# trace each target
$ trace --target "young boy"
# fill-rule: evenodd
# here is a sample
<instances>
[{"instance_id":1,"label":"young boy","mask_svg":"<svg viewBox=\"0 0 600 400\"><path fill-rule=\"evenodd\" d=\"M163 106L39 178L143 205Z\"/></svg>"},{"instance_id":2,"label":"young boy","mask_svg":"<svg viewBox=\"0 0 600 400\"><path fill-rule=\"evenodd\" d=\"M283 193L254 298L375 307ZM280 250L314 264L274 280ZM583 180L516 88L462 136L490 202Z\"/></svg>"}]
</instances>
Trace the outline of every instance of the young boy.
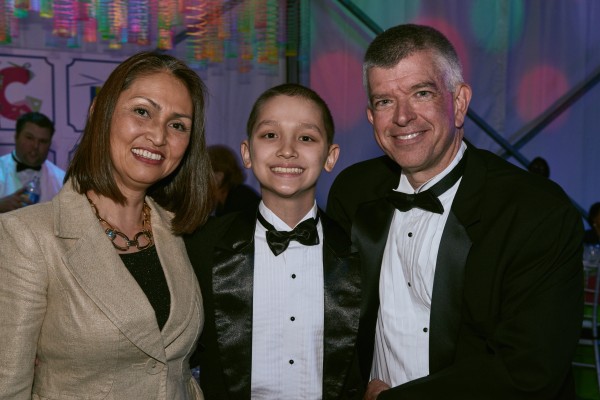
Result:
<instances>
[{"instance_id":1,"label":"young boy","mask_svg":"<svg viewBox=\"0 0 600 400\"><path fill-rule=\"evenodd\" d=\"M260 184L262 200L257 209L238 212L210 220L203 229L187 239L188 254L197 272L204 299L205 324L199 347L200 383L207 399L361 399L364 388L358 368L356 349L360 304L359 260L343 230L318 209L315 199L316 183L322 170L331 172L339 156L339 146L333 143L334 123L326 103L312 90L298 84L284 84L267 90L255 102L247 124L247 138L240 147L245 168L251 168Z\"/></svg>"}]
</instances>

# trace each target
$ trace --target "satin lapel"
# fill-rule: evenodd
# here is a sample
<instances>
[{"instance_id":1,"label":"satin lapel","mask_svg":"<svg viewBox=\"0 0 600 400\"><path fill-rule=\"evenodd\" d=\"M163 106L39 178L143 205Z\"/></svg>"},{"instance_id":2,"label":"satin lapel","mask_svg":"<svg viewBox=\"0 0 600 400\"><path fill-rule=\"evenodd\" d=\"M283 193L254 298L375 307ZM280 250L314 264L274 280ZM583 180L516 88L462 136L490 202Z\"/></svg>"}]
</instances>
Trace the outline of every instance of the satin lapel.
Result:
<instances>
[{"instance_id":1,"label":"satin lapel","mask_svg":"<svg viewBox=\"0 0 600 400\"><path fill-rule=\"evenodd\" d=\"M454 355L455 345L460 325L465 263L471 246L471 242L464 228L458 221L451 210L444 229L438 253L434 281L430 319L430 363L429 370L433 373L452 363Z\"/></svg>"},{"instance_id":2,"label":"satin lapel","mask_svg":"<svg viewBox=\"0 0 600 400\"><path fill-rule=\"evenodd\" d=\"M93 213L85 197L68 189L63 191L53 200L55 213L55 224L59 237L77 238L76 244L62 257L65 265L71 272L85 293L124 335L134 344L148 355L162 362L166 362L163 342L153 309L142 290L123 264L111 243L105 236Z\"/></svg>"},{"instance_id":3,"label":"satin lapel","mask_svg":"<svg viewBox=\"0 0 600 400\"><path fill-rule=\"evenodd\" d=\"M151 217L153 234L155 239L156 248L165 275L171 296L169 317L161 332L163 337L164 347L166 347L179 337L184 330L189 326L189 321L199 310L200 301L198 284L186 252L184 243L182 239L172 234L170 228L172 215L155 204L151 199L147 199L152 211Z\"/></svg>"},{"instance_id":4,"label":"satin lapel","mask_svg":"<svg viewBox=\"0 0 600 400\"><path fill-rule=\"evenodd\" d=\"M212 280L215 313L214 317L217 333L218 343L227 386L232 398L250 398L251 380L252 315L253 293L254 255L254 233L256 221L256 213L240 213L238 218L232 222L227 233L221 239L215 249Z\"/></svg>"},{"instance_id":5,"label":"satin lapel","mask_svg":"<svg viewBox=\"0 0 600 400\"><path fill-rule=\"evenodd\" d=\"M363 204L358 208L352 228L352 243L359 249L361 266L361 282L362 293L361 316L359 336L359 341L361 373L368 378L370 373L373 351L376 323L379 306L379 279L382 259L394 211L393 206L383 198Z\"/></svg>"},{"instance_id":6,"label":"satin lapel","mask_svg":"<svg viewBox=\"0 0 600 400\"><path fill-rule=\"evenodd\" d=\"M360 306L360 281L359 268L360 264L358 253L351 250L351 244L343 230L332 222L324 213L320 212L324 237L323 248L324 286L324 349L323 372L323 399L337 399L342 397L341 392L355 352L358 329Z\"/></svg>"},{"instance_id":7,"label":"satin lapel","mask_svg":"<svg viewBox=\"0 0 600 400\"><path fill-rule=\"evenodd\" d=\"M438 253L432 298L430 326L430 371L435 372L452 363L454 358L456 343L461 322L463 291L465 276L468 272L466 264L473 240L477 237L477 230L480 225L483 187L485 182L486 167L479 156L477 149L469 146L467 163L459 188L453 201L452 206L442 237Z\"/></svg>"}]
</instances>

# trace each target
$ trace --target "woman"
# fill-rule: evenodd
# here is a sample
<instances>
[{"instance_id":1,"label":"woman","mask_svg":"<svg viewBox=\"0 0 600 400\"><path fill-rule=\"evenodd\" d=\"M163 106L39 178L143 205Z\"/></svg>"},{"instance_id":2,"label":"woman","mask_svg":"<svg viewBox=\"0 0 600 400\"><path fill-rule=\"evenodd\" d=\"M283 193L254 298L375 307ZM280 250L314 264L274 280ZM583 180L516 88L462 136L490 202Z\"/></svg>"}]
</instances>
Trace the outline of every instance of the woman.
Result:
<instances>
[{"instance_id":1,"label":"woman","mask_svg":"<svg viewBox=\"0 0 600 400\"><path fill-rule=\"evenodd\" d=\"M65 186L52 202L26 208L0 216L0 394L0 399L203 399L202 393L189 371L188 362L202 328L203 316L200 292L180 235L192 231L204 222L211 209L212 178L204 139L204 105L205 87L197 74L172 56L141 52L120 64L110 76L93 103L81 142L67 171Z\"/></svg>"}]
</instances>

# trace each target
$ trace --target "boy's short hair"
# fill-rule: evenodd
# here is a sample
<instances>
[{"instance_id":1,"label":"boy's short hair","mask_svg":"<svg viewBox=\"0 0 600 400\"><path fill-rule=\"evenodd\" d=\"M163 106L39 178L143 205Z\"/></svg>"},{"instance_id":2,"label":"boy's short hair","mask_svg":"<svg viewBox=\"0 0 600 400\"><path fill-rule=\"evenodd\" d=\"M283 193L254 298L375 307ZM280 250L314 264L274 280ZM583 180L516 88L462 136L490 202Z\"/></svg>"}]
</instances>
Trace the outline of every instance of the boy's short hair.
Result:
<instances>
[{"instance_id":1,"label":"boy's short hair","mask_svg":"<svg viewBox=\"0 0 600 400\"><path fill-rule=\"evenodd\" d=\"M329 146L333 143L335 127L332 115L328 106L324 100L313 90L300 84L290 83L286 83L271 88L262 93L255 102L250 113L247 124L247 137L250 138L254 127L257 121L258 115L266 102L274 97L282 95L292 97L299 97L311 101L317 105L320 110L326 132L327 142Z\"/></svg>"}]
</instances>

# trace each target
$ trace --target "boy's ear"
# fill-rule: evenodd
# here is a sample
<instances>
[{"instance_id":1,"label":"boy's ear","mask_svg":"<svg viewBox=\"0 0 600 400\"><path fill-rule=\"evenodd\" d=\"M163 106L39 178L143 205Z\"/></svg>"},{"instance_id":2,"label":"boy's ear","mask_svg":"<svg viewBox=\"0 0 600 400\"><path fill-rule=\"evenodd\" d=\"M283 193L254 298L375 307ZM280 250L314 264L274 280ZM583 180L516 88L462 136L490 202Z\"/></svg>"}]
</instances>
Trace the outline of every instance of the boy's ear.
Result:
<instances>
[{"instance_id":1,"label":"boy's ear","mask_svg":"<svg viewBox=\"0 0 600 400\"><path fill-rule=\"evenodd\" d=\"M245 168L251 168L251 161L249 145L248 140L243 140L241 144L240 152L241 152L242 161L244 165Z\"/></svg>"},{"instance_id":2,"label":"boy's ear","mask_svg":"<svg viewBox=\"0 0 600 400\"><path fill-rule=\"evenodd\" d=\"M332 171L338 159L340 150L339 145L335 144L333 144L329 146L328 154L325 163L324 167L325 171L330 172Z\"/></svg>"}]
</instances>

